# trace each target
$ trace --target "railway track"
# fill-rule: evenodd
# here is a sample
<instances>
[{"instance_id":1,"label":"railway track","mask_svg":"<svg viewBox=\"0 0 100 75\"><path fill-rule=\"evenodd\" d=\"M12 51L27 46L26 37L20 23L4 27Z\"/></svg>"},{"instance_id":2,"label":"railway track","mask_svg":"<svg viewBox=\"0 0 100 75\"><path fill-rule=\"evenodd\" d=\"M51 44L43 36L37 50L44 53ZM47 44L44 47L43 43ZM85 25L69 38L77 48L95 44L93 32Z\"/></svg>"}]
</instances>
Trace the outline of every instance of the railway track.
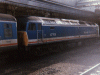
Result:
<instances>
[{"instance_id":1,"label":"railway track","mask_svg":"<svg viewBox=\"0 0 100 75\"><path fill-rule=\"evenodd\" d=\"M90 62L90 61L93 62L91 61L97 62L95 58L97 58L97 54L99 57L98 53L99 54L99 47L98 47L100 43L99 44L99 40L96 41L98 42L93 42L94 45L87 45L80 47L82 46L78 47L74 47L74 48L69 47L69 51L63 51L58 53L43 55L45 56L34 57L34 58L31 56L26 57L31 59L26 59L24 60L20 58L22 57L18 57L17 51L15 51L3 53L0 54L0 67L1 67L0 71L0 75L6 75L4 74L11 75L15 75L13 74L18 75L18 74L20 75L24 74L31 75L31 74L36 75L36 74L38 75L42 74L49 75L51 74L56 75L60 75L64 74L71 75L81 75L79 74L84 75L99 75L100 65L96 65L90 64L93 66L85 66L83 65ZM87 54L87 49L88 51L90 48L90 52L89 50L88 53ZM81 62L85 61L87 62L83 63ZM94 50L94 49L98 49L98 50ZM93 57L95 60L92 59ZM97 67L94 67L95 65ZM92 52L93 54L90 53ZM17 60L20 59L19 61ZM95 57L94 55L95 53ZM91 57L92 55L92 58ZM89 60L88 59L89 57ZM93 67L95 68L92 68ZM62 74L59 74L60 73Z\"/></svg>"},{"instance_id":2,"label":"railway track","mask_svg":"<svg viewBox=\"0 0 100 75\"><path fill-rule=\"evenodd\" d=\"M100 75L100 63L96 64L95 66L93 66L85 71L84 72L80 72L80 75Z\"/></svg>"}]
</instances>

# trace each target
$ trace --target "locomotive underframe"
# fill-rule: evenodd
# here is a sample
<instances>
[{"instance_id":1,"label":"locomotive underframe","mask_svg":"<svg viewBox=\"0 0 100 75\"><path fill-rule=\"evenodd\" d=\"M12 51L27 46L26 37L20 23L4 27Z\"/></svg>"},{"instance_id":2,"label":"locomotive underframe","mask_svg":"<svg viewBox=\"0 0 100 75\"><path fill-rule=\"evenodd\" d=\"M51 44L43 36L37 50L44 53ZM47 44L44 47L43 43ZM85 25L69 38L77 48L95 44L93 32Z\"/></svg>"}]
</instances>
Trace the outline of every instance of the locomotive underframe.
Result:
<instances>
[{"instance_id":1,"label":"locomotive underframe","mask_svg":"<svg viewBox=\"0 0 100 75\"><path fill-rule=\"evenodd\" d=\"M31 54L35 56L39 56L50 53L63 51L66 50L68 51L69 49L68 50L69 47L74 48L75 47L87 45L91 44L99 39L98 37L93 37L95 38L91 38L79 39L73 40L75 39L72 40L62 41L50 43L43 43L45 44L41 43L43 44L34 45L24 46L20 46L18 47L18 51L19 51L21 55L26 56L27 55L31 55Z\"/></svg>"}]
</instances>

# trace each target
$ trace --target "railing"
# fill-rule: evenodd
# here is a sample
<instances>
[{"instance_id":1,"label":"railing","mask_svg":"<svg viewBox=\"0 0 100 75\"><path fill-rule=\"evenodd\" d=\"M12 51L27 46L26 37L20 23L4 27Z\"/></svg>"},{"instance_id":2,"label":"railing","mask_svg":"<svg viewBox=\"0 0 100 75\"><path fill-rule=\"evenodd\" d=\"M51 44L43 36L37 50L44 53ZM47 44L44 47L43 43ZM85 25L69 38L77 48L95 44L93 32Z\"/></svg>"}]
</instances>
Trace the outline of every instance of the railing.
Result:
<instances>
[{"instance_id":1,"label":"railing","mask_svg":"<svg viewBox=\"0 0 100 75\"><path fill-rule=\"evenodd\" d=\"M46 10L47 11L60 13L69 15L73 16L82 17L94 17L94 13L92 12L87 11L78 9L76 8L67 6L63 4L50 2L46 1L38 0L0 0L0 2L2 2L15 5L26 7L33 8L41 10Z\"/></svg>"},{"instance_id":2,"label":"railing","mask_svg":"<svg viewBox=\"0 0 100 75\"><path fill-rule=\"evenodd\" d=\"M43 44L43 31L42 29L40 34L39 33L40 30L37 30L37 39L38 43L42 42ZM42 35L41 36L39 40L39 35Z\"/></svg>"}]
</instances>

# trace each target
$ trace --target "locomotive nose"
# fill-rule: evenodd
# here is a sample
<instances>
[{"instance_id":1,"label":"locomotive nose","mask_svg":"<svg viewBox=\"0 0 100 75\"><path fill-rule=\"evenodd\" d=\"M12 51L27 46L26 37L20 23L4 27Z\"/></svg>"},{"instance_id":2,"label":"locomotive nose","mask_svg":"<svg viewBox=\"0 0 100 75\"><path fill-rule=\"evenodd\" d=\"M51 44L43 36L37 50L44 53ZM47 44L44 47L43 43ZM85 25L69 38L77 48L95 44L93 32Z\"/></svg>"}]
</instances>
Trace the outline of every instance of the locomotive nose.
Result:
<instances>
[{"instance_id":1,"label":"locomotive nose","mask_svg":"<svg viewBox=\"0 0 100 75\"><path fill-rule=\"evenodd\" d=\"M27 46L28 44L28 40L27 33L24 31L19 31L17 32L18 40L18 46Z\"/></svg>"}]
</instances>

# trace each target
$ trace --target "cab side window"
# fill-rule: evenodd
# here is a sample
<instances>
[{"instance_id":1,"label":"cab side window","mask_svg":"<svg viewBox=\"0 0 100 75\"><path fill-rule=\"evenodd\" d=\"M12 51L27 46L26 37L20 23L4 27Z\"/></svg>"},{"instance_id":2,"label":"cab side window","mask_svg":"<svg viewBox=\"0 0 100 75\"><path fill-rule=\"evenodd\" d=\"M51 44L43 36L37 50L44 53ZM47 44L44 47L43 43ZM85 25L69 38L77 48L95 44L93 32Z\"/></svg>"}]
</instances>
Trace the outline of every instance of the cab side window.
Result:
<instances>
[{"instance_id":1,"label":"cab side window","mask_svg":"<svg viewBox=\"0 0 100 75\"><path fill-rule=\"evenodd\" d=\"M36 30L36 24L34 23L29 23L28 30Z\"/></svg>"},{"instance_id":2,"label":"cab side window","mask_svg":"<svg viewBox=\"0 0 100 75\"><path fill-rule=\"evenodd\" d=\"M5 38L11 38L12 36L12 24L6 24L5 22L4 27L4 34Z\"/></svg>"},{"instance_id":3,"label":"cab side window","mask_svg":"<svg viewBox=\"0 0 100 75\"><path fill-rule=\"evenodd\" d=\"M41 30L41 24L38 24L38 30Z\"/></svg>"}]
</instances>

